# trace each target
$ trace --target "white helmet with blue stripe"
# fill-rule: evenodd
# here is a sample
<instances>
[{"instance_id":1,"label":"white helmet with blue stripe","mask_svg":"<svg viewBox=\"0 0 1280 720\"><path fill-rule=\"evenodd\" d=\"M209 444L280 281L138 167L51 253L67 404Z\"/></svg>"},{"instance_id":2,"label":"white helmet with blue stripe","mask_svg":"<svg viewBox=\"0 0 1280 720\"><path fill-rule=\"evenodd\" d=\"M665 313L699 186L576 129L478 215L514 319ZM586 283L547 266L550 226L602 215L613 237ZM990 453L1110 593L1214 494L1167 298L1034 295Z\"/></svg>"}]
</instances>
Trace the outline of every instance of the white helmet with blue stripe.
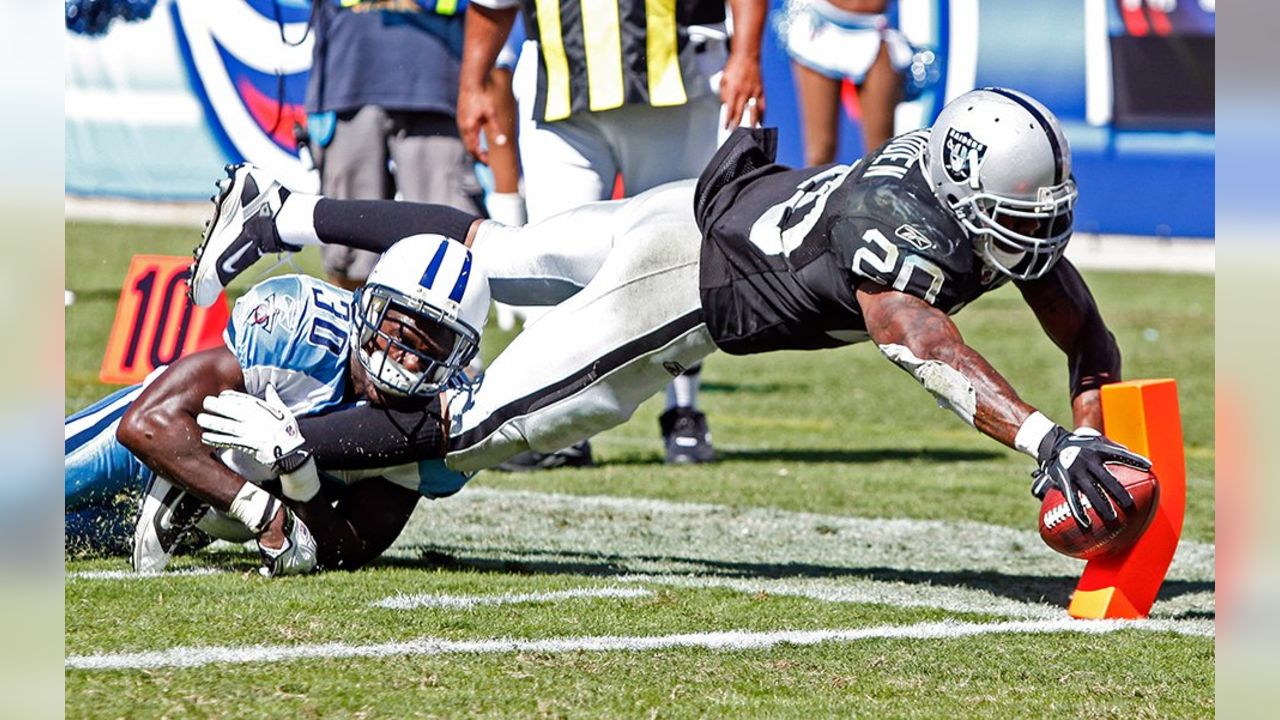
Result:
<instances>
[{"instance_id":1,"label":"white helmet with blue stripe","mask_svg":"<svg viewBox=\"0 0 1280 720\"><path fill-rule=\"evenodd\" d=\"M463 244L437 234L421 234L402 239L383 254L364 285L355 292L356 355L373 383L382 392L400 396L431 396L455 380L476 355L490 300L488 281L469 249Z\"/></svg>"}]
</instances>

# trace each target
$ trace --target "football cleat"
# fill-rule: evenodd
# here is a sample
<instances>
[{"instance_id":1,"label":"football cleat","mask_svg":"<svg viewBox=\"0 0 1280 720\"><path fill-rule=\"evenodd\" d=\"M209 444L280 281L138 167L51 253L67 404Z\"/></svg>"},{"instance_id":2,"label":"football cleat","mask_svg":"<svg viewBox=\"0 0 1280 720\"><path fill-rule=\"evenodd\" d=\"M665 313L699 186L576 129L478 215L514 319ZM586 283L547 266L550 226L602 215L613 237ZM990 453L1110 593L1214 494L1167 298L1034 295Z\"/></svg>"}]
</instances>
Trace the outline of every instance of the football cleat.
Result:
<instances>
[{"instance_id":1,"label":"football cleat","mask_svg":"<svg viewBox=\"0 0 1280 720\"><path fill-rule=\"evenodd\" d=\"M283 547L278 549L263 547L260 538L257 544L264 566L258 570L265 577L305 574L314 570L317 565L317 547L314 538L304 523L290 510L282 507L281 511L285 513L284 529L285 543Z\"/></svg>"},{"instance_id":2,"label":"football cleat","mask_svg":"<svg viewBox=\"0 0 1280 720\"><path fill-rule=\"evenodd\" d=\"M204 533L194 530L195 525L207 512L208 506L195 496L158 475L153 474L144 491L135 525L131 561L133 571L140 573L158 573L164 569L174 554L180 551L195 549L211 541Z\"/></svg>"},{"instance_id":3,"label":"football cleat","mask_svg":"<svg viewBox=\"0 0 1280 720\"><path fill-rule=\"evenodd\" d=\"M497 470L509 472L525 472L558 468L563 467L589 467L593 465L592 453L589 441L583 441L572 446L549 453L544 453L532 450L521 453L496 466Z\"/></svg>"},{"instance_id":4,"label":"football cleat","mask_svg":"<svg viewBox=\"0 0 1280 720\"><path fill-rule=\"evenodd\" d=\"M659 419L666 452L666 463L671 464L691 464L715 462L715 455L705 414L691 407L673 407L662 414Z\"/></svg>"},{"instance_id":5,"label":"football cleat","mask_svg":"<svg viewBox=\"0 0 1280 720\"><path fill-rule=\"evenodd\" d=\"M227 177L217 183L219 191L212 199L215 214L206 225L201 243L195 251L190 273L189 298L198 306L210 306L232 280L267 253L292 252L300 249L282 244L275 229L274 218L290 192L259 168L247 163L227 166Z\"/></svg>"}]
</instances>

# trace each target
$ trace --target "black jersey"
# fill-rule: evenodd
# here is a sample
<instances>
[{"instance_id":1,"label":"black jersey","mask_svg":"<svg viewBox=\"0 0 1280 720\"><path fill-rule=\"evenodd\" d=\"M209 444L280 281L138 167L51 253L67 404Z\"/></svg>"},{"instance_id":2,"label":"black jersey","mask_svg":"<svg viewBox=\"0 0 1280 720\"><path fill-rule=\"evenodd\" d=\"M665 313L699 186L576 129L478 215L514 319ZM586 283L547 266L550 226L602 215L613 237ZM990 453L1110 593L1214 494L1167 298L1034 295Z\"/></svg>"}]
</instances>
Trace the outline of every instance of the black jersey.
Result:
<instances>
[{"instance_id":1,"label":"black jersey","mask_svg":"<svg viewBox=\"0 0 1280 720\"><path fill-rule=\"evenodd\" d=\"M930 133L927 129L900 135L854 165L831 165L795 170L772 162L773 136L768 132L739 130L723 147L699 181L695 212L703 236L699 285L706 323L717 346L731 354L835 347L869 339L854 289L866 279L920 298L950 314L1008 279L980 262L965 231L931 191L923 163Z\"/></svg>"}]
</instances>

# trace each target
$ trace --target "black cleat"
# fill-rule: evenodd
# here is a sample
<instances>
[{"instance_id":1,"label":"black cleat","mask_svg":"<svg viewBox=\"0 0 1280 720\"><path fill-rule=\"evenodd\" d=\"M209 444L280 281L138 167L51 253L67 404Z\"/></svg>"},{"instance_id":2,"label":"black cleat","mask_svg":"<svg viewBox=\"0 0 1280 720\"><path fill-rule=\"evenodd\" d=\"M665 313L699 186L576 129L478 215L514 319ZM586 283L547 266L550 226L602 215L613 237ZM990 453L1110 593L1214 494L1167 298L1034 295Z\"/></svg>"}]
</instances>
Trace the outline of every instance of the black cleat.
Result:
<instances>
[{"instance_id":1,"label":"black cleat","mask_svg":"<svg viewBox=\"0 0 1280 720\"><path fill-rule=\"evenodd\" d=\"M671 464L686 464L709 463L715 461L715 454L705 414L693 408L687 407L674 407L663 413L659 419L666 452L666 463Z\"/></svg>"}]
</instances>

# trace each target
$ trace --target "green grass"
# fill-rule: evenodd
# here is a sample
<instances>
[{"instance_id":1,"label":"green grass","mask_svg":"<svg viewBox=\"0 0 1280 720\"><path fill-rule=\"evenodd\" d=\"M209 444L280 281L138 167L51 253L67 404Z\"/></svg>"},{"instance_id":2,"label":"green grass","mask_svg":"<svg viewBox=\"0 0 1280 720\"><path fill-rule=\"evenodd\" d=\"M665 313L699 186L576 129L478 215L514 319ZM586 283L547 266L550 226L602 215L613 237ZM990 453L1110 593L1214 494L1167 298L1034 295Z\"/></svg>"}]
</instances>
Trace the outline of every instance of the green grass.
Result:
<instances>
[{"instance_id":1,"label":"green grass","mask_svg":"<svg viewBox=\"0 0 1280 720\"><path fill-rule=\"evenodd\" d=\"M646 403L633 421L594 440L599 468L512 476L485 472L457 497L423 505L389 557L366 571L267 581L252 574L253 555L234 547L205 551L178 563L226 570L221 574L128 581L68 578L66 589L67 655L211 645L393 642L422 637L466 639L672 634L711 631L874 627L936 621L985 622L1006 619L981 602L943 610L934 602L904 605L902 597L968 597L964 592L1039 608L1063 602L1079 567L1053 555L1034 539L1036 502L1027 493L1029 462L964 426L870 347L708 360L702 398L722 461L710 467L663 466L656 422L661 400ZM878 640L736 652L686 649L639 652L512 653L313 660L175 669L66 672L68 717L204 717L702 716L1031 717L1067 714L1095 717L1208 717L1214 713L1213 639L1129 630L1101 636L1003 634L951 640ZM1127 377L1175 377L1179 383L1189 474L1185 539L1214 542L1214 279L1154 274L1088 273L1087 278L1123 350ZM66 313L66 411L75 411L109 391L96 377L128 258L138 252L186 255L199 237L196 230L68 223L66 232L67 284L80 298ZM957 317L962 333L1035 405L1059 420L1068 418L1066 367L1014 290L1002 290ZM634 599L588 599L450 610L390 611L369 604L397 593L486 595L623 584L653 592ZM960 545L981 549L986 533L1023 532L995 561L925 551L919 544L893 539L890 523L853 533L860 518L973 521ZM1167 619L1213 618L1211 560L1176 569L1156 609ZM787 588L887 589L889 600L836 602L788 593ZM544 493L653 500L654 505L615 503L588 510ZM68 571L124 570L121 558L68 558ZM686 572L755 589L680 585ZM508 338L489 332L483 352L490 358ZM305 253L298 263L315 273L319 258ZM690 501L733 509L688 508Z\"/></svg>"}]
</instances>

